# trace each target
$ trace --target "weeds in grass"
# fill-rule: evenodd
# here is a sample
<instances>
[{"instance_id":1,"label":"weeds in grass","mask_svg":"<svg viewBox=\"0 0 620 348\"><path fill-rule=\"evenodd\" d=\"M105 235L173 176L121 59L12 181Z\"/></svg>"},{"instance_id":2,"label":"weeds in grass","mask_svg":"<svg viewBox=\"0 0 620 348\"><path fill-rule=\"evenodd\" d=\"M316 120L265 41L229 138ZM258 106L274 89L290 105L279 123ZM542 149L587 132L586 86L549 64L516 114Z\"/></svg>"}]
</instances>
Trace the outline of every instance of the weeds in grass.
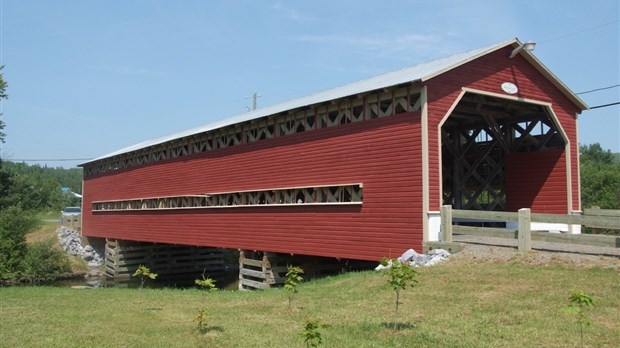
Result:
<instances>
[{"instance_id":1,"label":"weeds in grass","mask_svg":"<svg viewBox=\"0 0 620 348\"><path fill-rule=\"evenodd\" d=\"M198 329L199 333L203 334L207 332L208 330L208 323L209 315L208 310L206 307L203 307L199 308L195 317L196 323L197 321Z\"/></svg>"},{"instance_id":2,"label":"weeds in grass","mask_svg":"<svg viewBox=\"0 0 620 348\"><path fill-rule=\"evenodd\" d=\"M322 345L323 341L321 333L318 329L328 327L328 325L320 322L320 320L307 319L303 328L299 335L303 340L307 348L308 347L317 347Z\"/></svg>"},{"instance_id":3,"label":"weeds in grass","mask_svg":"<svg viewBox=\"0 0 620 348\"><path fill-rule=\"evenodd\" d=\"M304 272L302 268L294 266L288 265L287 268L286 279L285 277L284 288L288 294L288 299L289 309L292 305L293 295L298 292L298 288L299 284L303 281L303 277L301 276Z\"/></svg>"},{"instance_id":4,"label":"weeds in grass","mask_svg":"<svg viewBox=\"0 0 620 348\"><path fill-rule=\"evenodd\" d=\"M399 322L382 322L381 325L382 327L396 331L401 331L406 330L413 329L417 326L416 325L410 322L403 323Z\"/></svg>"},{"instance_id":5,"label":"weeds in grass","mask_svg":"<svg viewBox=\"0 0 620 348\"><path fill-rule=\"evenodd\" d=\"M593 298L588 294L582 291L577 291L572 293L568 300L572 303L568 306L563 308L563 311L568 314L576 315L576 322L578 323L580 330L581 346L584 347L584 339L583 335L584 331L584 326L589 326L591 323L589 317L589 313L587 313L586 309L595 305Z\"/></svg>"}]
</instances>

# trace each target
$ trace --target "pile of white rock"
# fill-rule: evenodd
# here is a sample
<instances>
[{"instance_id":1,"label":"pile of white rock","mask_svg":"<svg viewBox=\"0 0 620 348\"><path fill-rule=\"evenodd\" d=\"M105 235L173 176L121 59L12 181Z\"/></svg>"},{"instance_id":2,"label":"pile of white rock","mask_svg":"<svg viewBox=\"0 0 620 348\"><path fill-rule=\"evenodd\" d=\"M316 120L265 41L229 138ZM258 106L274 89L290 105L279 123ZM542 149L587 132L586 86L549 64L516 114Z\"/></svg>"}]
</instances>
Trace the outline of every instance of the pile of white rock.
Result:
<instances>
[{"instance_id":1,"label":"pile of white rock","mask_svg":"<svg viewBox=\"0 0 620 348\"><path fill-rule=\"evenodd\" d=\"M79 232L62 225L58 230L58 239L64 250L71 255L76 256L81 256L88 264L88 266L93 267L99 266L104 262L103 258L97 250L96 250L90 245L83 246L82 243Z\"/></svg>"},{"instance_id":2,"label":"pile of white rock","mask_svg":"<svg viewBox=\"0 0 620 348\"><path fill-rule=\"evenodd\" d=\"M447 260L451 254L447 251L443 249L435 249L431 250L424 254L418 254L414 249L409 249L400 256L397 260L402 263L406 262L412 266L418 267L423 266L431 266L443 262ZM378 271L390 267L390 263L386 266L380 265L374 269Z\"/></svg>"}]
</instances>

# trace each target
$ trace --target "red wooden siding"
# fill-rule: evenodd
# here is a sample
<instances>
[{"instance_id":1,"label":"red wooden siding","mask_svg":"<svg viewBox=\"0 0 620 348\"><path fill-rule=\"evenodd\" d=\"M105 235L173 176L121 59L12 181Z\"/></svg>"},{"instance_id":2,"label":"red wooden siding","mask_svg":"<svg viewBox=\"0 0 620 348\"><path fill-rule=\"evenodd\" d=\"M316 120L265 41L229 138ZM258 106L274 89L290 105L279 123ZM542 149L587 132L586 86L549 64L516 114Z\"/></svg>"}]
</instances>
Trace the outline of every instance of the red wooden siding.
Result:
<instances>
[{"instance_id":1,"label":"red wooden siding","mask_svg":"<svg viewBox=\"0 0 620 348\"><path fill-rule=\"evenodd\" d=\"M356 259L377 260L385 256L397 256L408 248L421 249L422 241L421 152L420 113L416 112L314 131L242 145L89 178L84 181L84 204L83 233L88 236L168 243L222 247ZM337 206L257 207L137 212L91 213L91 202L156 196L183 195L302 186L363 183L363 205Z\"/></svg>"},{"instance_id":2,"label":"red wooden siding","mask_svg":"<svg viewBox=\"0 0 620 348\"><path fill-rule=\"evenodd\" d=\"M507 198L507 211L517 211L521 208L531 208L532 212L564 214L568 213L566 204L567 196L566 164L564 151L550 150L550 151L526 153L516 153L508 154L505 159L505 178L506 182L505 186Z\"/></svg>"},{"instance_id":3,"label":"red wooden siding","mask_svg":"<svg viewBox=\"0 0 620 348\"><path fill-rule=\"evenodd\" d=\"M569 204L564 197L564 214L570 205L573 210L580 210L578 171L578 148L575 116L580 110L567 97L522 57L518 55L512 59L507 58L513 47L507 47L477 59L429 80L427 85L428 89L428 116L429 150L430 210L439 210L441 203L441 186L439 152L439 124L461 92L461 88L465 87L494 93L505 94L500 87L503 82L511 82L518 86L519 90L517 96L534 100L551 103L552 108L567 136L570 143L571 157L572 202Z\"/></svg>"}]
</instances>

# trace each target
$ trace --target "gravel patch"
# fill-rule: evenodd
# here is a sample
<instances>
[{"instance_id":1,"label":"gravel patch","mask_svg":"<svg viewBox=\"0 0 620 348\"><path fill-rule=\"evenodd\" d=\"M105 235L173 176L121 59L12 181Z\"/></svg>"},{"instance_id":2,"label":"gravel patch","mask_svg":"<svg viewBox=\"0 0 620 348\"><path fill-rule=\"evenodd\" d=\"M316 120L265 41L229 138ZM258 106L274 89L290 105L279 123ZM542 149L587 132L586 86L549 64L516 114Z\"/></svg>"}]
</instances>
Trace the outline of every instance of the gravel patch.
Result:
<instances>
[{"instance_id":1,"label":"gravel patch","mask_svg":"<svg viewBox=\"0 0 620 348\"><path fill-rule=\"evenodd\" d=\"M450 258L451 262L480 263L519 263L542 266L551 265L584 268L608 268L620 271L620 248L603 248L587 246L533 241L532 246L533 250L523 254L516 249L518 241L509 239L460 235L454 235L453 240L464 245L463 251L453 254Z\"/></svg>"}]
</instances>

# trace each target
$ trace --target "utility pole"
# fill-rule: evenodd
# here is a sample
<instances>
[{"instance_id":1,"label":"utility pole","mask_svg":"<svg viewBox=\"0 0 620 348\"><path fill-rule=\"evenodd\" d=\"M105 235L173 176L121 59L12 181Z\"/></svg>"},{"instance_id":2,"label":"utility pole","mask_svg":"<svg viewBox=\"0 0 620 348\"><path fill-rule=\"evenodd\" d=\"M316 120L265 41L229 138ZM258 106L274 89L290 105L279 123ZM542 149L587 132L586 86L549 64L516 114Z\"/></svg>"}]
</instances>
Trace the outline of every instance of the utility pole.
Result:
<instances>
[{"instance_id":1,"label":"utility pole","mask_svg":"<svg viewBox=\"0 0 620 348\"><path fill-rule=\"evenodd\" d=\"M257 106L257 98L259 98L261 97L259 93L258 92L254 92L251 97L252 99L252 109L250 110L256 110ZM250 98L245 98L248 99Z\"/></svg>"}]
</instances>

